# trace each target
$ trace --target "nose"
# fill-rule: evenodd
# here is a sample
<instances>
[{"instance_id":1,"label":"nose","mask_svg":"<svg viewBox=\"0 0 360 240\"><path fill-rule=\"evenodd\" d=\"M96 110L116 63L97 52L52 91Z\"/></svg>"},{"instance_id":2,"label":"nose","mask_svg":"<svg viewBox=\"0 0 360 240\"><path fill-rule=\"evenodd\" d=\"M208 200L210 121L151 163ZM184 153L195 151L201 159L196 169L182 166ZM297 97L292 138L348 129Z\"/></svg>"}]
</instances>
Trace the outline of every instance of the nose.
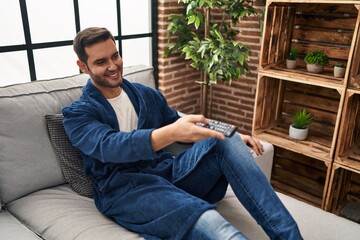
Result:
<instances>
[{"instance_id":1,"label":"nose","mask_svg":"<svg viewBox=\"0 0 360 240\"><path fill-rule=\"evenodd\" d=\"M108 70L111 71L117 70L118 67L115 61L109 61L109 63Z\"/></svg>"}]
</instances>

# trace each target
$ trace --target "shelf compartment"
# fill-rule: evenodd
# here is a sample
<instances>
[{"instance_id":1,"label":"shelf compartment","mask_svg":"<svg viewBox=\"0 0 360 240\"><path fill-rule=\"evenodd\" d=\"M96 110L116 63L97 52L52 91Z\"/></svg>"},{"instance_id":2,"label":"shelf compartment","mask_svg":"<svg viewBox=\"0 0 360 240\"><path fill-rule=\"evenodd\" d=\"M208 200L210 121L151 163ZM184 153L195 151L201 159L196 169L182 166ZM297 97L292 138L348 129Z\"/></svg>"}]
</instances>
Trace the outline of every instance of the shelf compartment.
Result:
<instances>
[{"instance_id":1,"label":"shelf compartment","mask_svg":"<svg viewBox=\"0 0 360 240\"><path fill-rule=\"evenodd\" d=\"M343 4L339 4L335 1L327 1L330 3L321 3L308 1L300 3L295 1L270 1L266 10L264 32L261 52L260 57L260 67L259 71L263 74L267 71L273 70L272 74L277 74L281 77L288 72L294 72L285 68L284 63L292 46L296 47L299 51L298 62L299 66L291 77L301 80L305 79L318 85L331 84L338 86L346 86L348 79L350 68L347 63L351 61L353 57L354 47L358 33L359 25L359 11L358 6L355 1L348 1ZM314 75L306 71L305 64L303 60L307 52L313 50L322 50L328 55L330 61L323 73ZM333 77L333 67L335 63L343 63L347 66L346 73L344 78L337 78Z\"/></svg>"},{"instance_id":2,"label":"shelf compartment","mask_svg":"<svg viewBox=\"0 0 360 240\"><path fill-rule=\"evenodd\" d=\"M340 164L334 163L331 172L331 176L329 179L329 186L325 206L325 210L332 212L343 217L350 217L342 214L344 207L350 203L360 203L360 171ZM350 218L349 218L351 220L355 220Z\"/></svg>"},{"instance_id":3,"label":"shelf compartment","mask_svg":"<svg viewBox=\"0 0 360 240\"><path fill-rule=\"evenodd\" d=\"M326 196L325 188L327 181L327 177L330 172L330 168L331 164L327 164L317 160L279 147L275 147L273 167L272 174L271 183L275 190L291 196L298 199L306 202L317 207L322 208L325 202Z\"/></svg>"},{"instance_id":4,"label":"shelf compartment","mask_svg":"<svg viewBox=\"0 0 360 240\"><path fill-rule=\"evenodd\" d=\"M331 163L335 152L335 144L339 122L340 121L342 105L345 93L345 90L333 89L301 83L259 75L258 80L252 133L253 135L274 145L326 162ZM313 121L309 129L309 134L307 139L303 141L293 140L288 135L288 130L292 116L295 112L306 108L313 116Z\"/></svg>"},{"instance_id":5,"label":"shelf compartment","mask_svg":"<svg viewBox=\"0 0 360 240\"><path fill-rule=\"evenodd\" d=\"M336 150L335 161L340 164L348 166L354 169L360 170L360 89L359 91L348 89L345 97L343 114L340 127L338 145Z\"/></svg>"}]
</instances>

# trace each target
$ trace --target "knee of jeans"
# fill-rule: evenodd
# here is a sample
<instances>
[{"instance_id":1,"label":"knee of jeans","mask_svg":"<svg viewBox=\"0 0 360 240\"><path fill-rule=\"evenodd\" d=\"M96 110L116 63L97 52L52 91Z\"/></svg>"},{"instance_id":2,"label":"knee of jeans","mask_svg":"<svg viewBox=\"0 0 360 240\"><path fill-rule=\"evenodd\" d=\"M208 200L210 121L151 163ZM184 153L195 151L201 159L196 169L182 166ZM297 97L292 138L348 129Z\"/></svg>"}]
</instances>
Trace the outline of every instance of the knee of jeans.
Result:
<instances>
[{"instance_id":1,"label":"knee of jeans","mask_svg":"<svg viewBox=\"0 0 360 240\"><path fill-rule=\"evenodd\" d=\"M247 239L244 235L223 218L216 210L211 209L204 212L195 224L190 233L188 239L233 239Z\"/></svg>"}]
</instances>

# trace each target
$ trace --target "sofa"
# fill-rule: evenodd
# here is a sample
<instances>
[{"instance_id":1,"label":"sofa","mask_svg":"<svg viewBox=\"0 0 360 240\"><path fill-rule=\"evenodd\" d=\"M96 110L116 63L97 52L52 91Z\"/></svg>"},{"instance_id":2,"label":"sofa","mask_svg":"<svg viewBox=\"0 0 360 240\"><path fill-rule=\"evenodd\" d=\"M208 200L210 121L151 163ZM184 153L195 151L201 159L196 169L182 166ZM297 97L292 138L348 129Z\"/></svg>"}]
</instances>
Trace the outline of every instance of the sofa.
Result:
<instances>
[{"instance_id":1,"label":"sofa","mask_svg":"<svg viewBox=\"0 0 360 240\"><path fill-rule=\"evenodd\" d=\"M80 96L82 88L89 76L82 74L58 79L41 80L29 83L0 87L0 202L1 206L0 215L0 240L29 240L38 239L61 240L124 240L143 239L138 235L125 229L97 211L92 198L81 194L74 190L72 181L68 180L56 150L50 138L49 131L45 116L49 114L60 113L62 107ZM349 240L360 239L360 225L280 193L277 194L296 220L305 239L313 240L336 239ZM251 239L257 240L268 239L264 232L250 216L238 201L230 187L224 199L217 203L217 208L221 214ZM130 81L135 81L155 87L152 67L140 65L124 68L124 77ZM265 154L254 159L270 180L274 149L271 144L264 142ZM188 146L174 144L168 150L176 152L181 151Z\"/></svg>"}]
</instances>

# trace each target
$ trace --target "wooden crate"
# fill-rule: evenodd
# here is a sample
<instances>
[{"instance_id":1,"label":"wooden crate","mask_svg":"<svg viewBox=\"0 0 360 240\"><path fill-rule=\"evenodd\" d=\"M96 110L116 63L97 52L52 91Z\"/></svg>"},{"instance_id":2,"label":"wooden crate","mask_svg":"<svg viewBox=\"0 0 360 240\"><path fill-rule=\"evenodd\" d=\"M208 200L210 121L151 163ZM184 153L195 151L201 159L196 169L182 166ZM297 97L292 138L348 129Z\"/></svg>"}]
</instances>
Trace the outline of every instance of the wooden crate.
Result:
<instances>
[{"instance_id":1,"label":"wooden crate","mask_svg":"<svg viewBox=\"0 0 360 240\"><path fill-rule=\"evenodd\" d=\"M285 80L259 75L258 81L254 114L253 129L252 134L257 137L278 146L328 163L332 162L335 151L335 146L345 92L344 89L335 89ZM306 108L313 116L313 121L309 129L309 134L307 139L303 141L293 140L288 135L288 131L292 116L295 112Z\"/></svg>"},{"instance_id":2,"label":"wooden crate","mask_svg":"<svg viewBox=\"0 0 360 240\"><path fill-rule=\"evenodd\" d=\"M352 169L348 167L335 163L334 162L331 172L331 176L329 179L329 185L328 190L327 197L324 209L328 211L332 212L338 215L340 215L342 209L350 202L355 202L360 203L360 171Z\"/></svg>"},{"instance_id":3,"label":"wooden crate","mask_svg":"<svg viewBox=\"0 0 360 240\"><path fill-rule=\"evenodd\" d=\"M356 91L356 90L349 89L346 91L346 95L344 103L344 108L340 127L339 136L337 147L336 151L335 160L338 164L345 165L353 169L356 169L360 171L360 90Z\"/></svg>"},{"instance_id":4,"label":"wooden crate","mask_svg":"<svg viewBox=\"0 0 360 240\"><path fill-rule=\"evenodd\" d=\"M271 183L275 190L281 192L308 203L317 207L324 207L326 196L326 188L328 179L327 179L330 173L331 164L320 161L279 147L275 147L274 161L273 166Z\"/></svg>"},{"instance_id":5,"label":"wooden crate","mask_svg":"<svg viewBox=\"0 0 360 240\"><path fill-rule=\"evenodd\" d=\"M353 56L353 58L351 66L350 75L348 85L350 88L359 90L360 88L360 31L358 28L358 35ZM360 26L358 27L359 29L360 27Z\"/></svg>"},{"instance_id":6,"label":"wooden crate","mask_svg":"<svg viewBox=\"0 0 360 240\"><path fill-rule=\"evenodd\" d=\"M326 1L329 3L319 3L319 1L269 1L266 12L259 72L268 76L276 76L281 78L290 80L295 78L301 81L324 86L346 86L348 81L348 74L350 70L350 63L352 59L359 28L359 5L360 3L355 1L343 1L344 5L337 1ZM322 50L329 56L330 62L326 67L322 74L307 73L304 61L304 57L306 53L313 50ZM293 70L286 69L285 62L292 45L299 49L298 67ZM335 78L333 75L333 68L334 64L339 62L347 65L345 78ZM359 69L354 69L354 71L359 73Z\"/></svg>"}]
</instances>

